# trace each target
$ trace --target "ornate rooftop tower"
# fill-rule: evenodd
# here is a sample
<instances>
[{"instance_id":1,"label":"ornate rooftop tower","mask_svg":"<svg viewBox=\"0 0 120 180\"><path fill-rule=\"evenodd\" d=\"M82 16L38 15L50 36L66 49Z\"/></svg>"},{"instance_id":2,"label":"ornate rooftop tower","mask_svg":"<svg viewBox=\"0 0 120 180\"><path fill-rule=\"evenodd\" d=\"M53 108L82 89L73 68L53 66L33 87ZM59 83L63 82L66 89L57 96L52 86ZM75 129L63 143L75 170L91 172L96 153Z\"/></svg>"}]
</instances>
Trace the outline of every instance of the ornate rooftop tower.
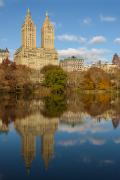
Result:
<instances>
[{"instance_id":1,"label":"ornate rooftop tower","mask_svg":"<svg viewBox=\"0 0 120 180\"><path fill-rule=\"evenodd\" d=\"M27 48L36 48L36 28L32 20L30 10L28 9L26 17L22 27L22 47Z\"/></svg>"},{"instance_id":2,"label":"ornate rooftop tower","mask_svg":"<svg viewBox=\"0 0 120 180\"><path fill-rule=\"evenodd\" d=\"M50 21L48 14L49 13L46 13L46 17L42 27L41 34L41 40L42 48L50 50L54 49L54 28L51 22Z\"/></svg>"}]
</instances>

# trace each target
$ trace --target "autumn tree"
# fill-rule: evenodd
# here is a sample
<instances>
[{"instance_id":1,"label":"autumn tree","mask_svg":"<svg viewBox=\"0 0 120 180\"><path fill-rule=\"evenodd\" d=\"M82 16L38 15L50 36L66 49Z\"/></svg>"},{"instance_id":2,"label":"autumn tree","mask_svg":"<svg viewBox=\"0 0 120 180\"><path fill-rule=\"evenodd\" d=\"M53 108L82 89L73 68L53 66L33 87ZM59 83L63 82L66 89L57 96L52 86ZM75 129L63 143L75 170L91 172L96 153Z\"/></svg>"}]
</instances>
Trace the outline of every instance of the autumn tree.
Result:
<instances>
[{"instance_id":1,"label":"autumn tree","mask_svg":"<svg viewBox=\"0 0 120 180\"><path fill-rule=\"evenodd\" d=\"M84 88L86 89L101 90L105 90L109 89L111 85L111 81L109 76L106 72L99 68L98 68L94 67L96 68L91 68L85 73L83 81L84 83Z\"/></svg>"},{"instance_id":2,"label":"autumn tree","mask_svg":"<svg viewBox=\"0 0 120 180\"><path fill-rule=\"evenodd\" d=\"M30 78L30 74L31 70L27 67L22 65L16 65L15 62L10 61L8 58L1 63L3 64L0 64L0 90L9 91L13 92L17 90L16 89L18 86L20 89L24 89L24 85L26 87L25 85L27 85L31 83Z\"/></svg>"}]
</instances>

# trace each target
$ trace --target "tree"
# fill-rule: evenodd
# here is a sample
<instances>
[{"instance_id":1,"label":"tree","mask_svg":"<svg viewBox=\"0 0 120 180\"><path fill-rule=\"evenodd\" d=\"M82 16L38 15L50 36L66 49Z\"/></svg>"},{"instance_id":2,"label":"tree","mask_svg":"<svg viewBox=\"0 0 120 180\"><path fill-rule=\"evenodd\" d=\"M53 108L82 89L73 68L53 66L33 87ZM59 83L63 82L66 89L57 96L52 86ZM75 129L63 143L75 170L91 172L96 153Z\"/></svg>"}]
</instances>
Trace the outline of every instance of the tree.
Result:
<instances>
[{"instance_id":1,"label":"tree","mask_svg":"<svg viewBox=\"0 0 120 180\"><path fill-rule=\"evenodd\" d=\"M111 76L111 80L114 82L113 86L114 84L113 88L118 90L119 88L120 90L120 69L119 68L115 68L114 71L114 73L112 77Z\"/></svg>"},{"instance_id":2,"label":"tree","mask_svg":"<svg viewBox=\"0 0 120 180\"><path fill-rule=\"evenodd\" d=\"M31 72L29 68L22 65L16 65L14 62L10 61L8 58L6 59L1 63L3 64L0 64L0 90L6 92L4 91L11 92L15 92L18 87L20 89L18 90L29 89L31 81L30 80L30 76ZM26 85L29 85L27 89L26 86Z\"/></svg>"},{"instance_id":3,"label":"tree","mask_svg":"<svg viewBox=\"0 0 120 180\"><path fill-rule=\"evenodd\" d=\"M52 64L45 66L41 69L41 73L44 74L45 74L49 71L52 70L57 70L61 69L60 66L54 65L50 65Z\"/></svg>"},{"instance_id":4,"label":"tree","mask_svg":"<svg viewBox=\"0 0 120 180\"><path fill-rule=\"evenodd\" d=\"M111 87L111 83L109 75L104 71L102 69L98 68L94 67L96 68L90 68L86 73L83 80L84 85L84 89L88 89L99 90L106 90L110 88Z\"/></svg>"},{"instance_id":5,"label":"tree","mask_svg":"<svg viewBox=\"0 0 120 180\"><path fill-rule=\"evenodd\" d=\"M42 69L42 72L44 72L44 79L43 83L46 87L50 87L52 91L52 92L57 93L63 93L65 89L67 82L67 74L58 66L54 66L50 65L45 67Z\"/></svg>"}]
</instances>

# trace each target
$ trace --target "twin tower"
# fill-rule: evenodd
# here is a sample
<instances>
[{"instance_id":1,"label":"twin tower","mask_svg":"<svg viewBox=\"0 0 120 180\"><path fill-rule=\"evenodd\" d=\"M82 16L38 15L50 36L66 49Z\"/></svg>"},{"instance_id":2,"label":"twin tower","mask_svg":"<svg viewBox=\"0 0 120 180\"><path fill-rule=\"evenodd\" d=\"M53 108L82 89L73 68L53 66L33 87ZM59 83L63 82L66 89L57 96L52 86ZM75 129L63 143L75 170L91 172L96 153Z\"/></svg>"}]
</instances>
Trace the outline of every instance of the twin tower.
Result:
<instances>
[{"instance_id":1,"label":"twin tower","mask_svg":"<svg viewBox=\"0 0 120 180\"><path fill-rule=\"evenodd\" d=\"M50 64L54 65L58 65L58 55L56 49L55 51L54 42L54 26L53 26L47 13L42 27L41 30L41 47L39 48L36 47L36 27L31 17L31 14L29 9L28 9L26 17L21 29L22 33L22 46L18 49L16 51L14 55L14 61L19 65L25 65L29 67L34 69L39 70L45 66L46 65Z\"/></svg>"},{"instance_id":2,"label":"twin tower","mask_svg":"<svg viewBox=\"0 0 120 180\"><path fill-rule=\"evenodd\" d=\"M22 46L25 48L36 48L36 27L33 21L32 20L30 10L28 9L26 17L22 27ZM54 28L51 22L50 21L48 14L46 13L45 21L44 21L41 31L41 42L42 48L47 49L54 49Z\"/></svg>"}]
</instances>

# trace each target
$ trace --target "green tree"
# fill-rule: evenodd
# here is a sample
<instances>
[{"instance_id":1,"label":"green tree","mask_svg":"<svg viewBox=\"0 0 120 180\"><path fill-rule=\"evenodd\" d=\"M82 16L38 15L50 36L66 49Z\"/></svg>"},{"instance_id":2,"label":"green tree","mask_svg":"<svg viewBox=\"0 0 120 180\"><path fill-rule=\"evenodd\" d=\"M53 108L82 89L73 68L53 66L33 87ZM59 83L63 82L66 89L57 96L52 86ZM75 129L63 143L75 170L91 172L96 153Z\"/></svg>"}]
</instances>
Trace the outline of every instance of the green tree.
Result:
<instances>
[{"instance_id":1,"label":"green tree","mask_svg":"<svg viewBox=\"0 0 120 180\"><path fill-rule=\"evenodd\" d=\"M51 65L44 67L44 68L41 72L45 71L44 72L44 79L43 83L46 87L50 87L53 93L63 93L65 89L67 82L67 74L58 66L52 66Z\"/></svg>"},{"instance_id":2,"label":"green tree","mask_svg":"<svg viewBox=\"0 0 120 180\"><path fill-rule=\"evenodd\" d=\"M41 73L44 74L46 74L48 71L53 70L57 70L61 69L60 66L54 65L46 65L48 66L44 66L41 70Z\"/></svg>"}]
</instances>

